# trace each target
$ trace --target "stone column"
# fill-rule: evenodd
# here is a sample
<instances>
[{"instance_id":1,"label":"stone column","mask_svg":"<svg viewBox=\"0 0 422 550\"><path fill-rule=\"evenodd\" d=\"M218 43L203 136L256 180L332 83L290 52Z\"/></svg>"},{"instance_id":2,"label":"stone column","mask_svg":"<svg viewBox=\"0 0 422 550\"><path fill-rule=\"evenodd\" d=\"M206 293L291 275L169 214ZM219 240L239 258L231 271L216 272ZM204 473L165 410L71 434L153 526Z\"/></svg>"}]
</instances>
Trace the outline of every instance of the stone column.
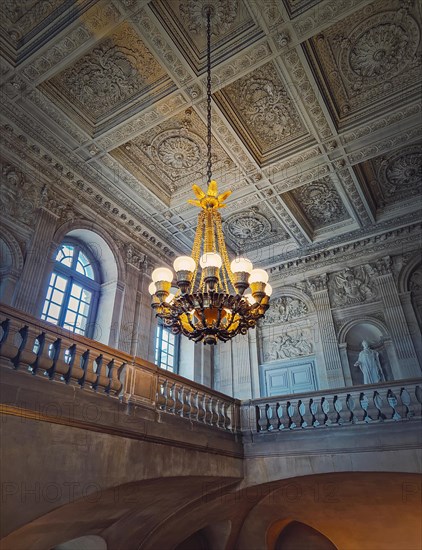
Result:
<instances>
[{"instance_id":1,"label":"stone column","mask_svg":"<svg viewBox=\"0 0 422 550\"><path fill-rule=\"evenodd\" d=\"M392 262L390 256L381 258L371 265L383 304L386 323L393 341L398 359L400 372L400 378L410 378L420 376L421 372L416 355L415 350L400 300L398 292L391 269Z\"/></svg>"},{"instance_id":2,"label":"stone column","mask_svg":"<svg viewBox=\"0 0 422 550\"><path fill-rule=\"evenodd\" d=\"M321 344L323 352L329 387L334 388L345 386L345 382L334 325L332 317L327 284L328 278L325 274L320 276L314 277L308 280L308 284L311 292L316 311L321 339Z\"/></svg>"},{"instance_id":3,"label":"stone column","mask_svg":"<svg viewBox=\"0 0 422 550\"><path fill-rule=\"evenodd\" d=\"M38 210L37 215L38 221L33 234L19 281L16 287L12 302L12 306L36 316L40 315L42 308L42 302L41 289L46 288L48 281L44 280L48 274L45 268L53 262L51 257L55 244L53 240L57 224L58 216L43 207Z\"/></svg>"},{"instance_id":4,"label":"stone column","mask_svg":"<svg viewBox=\"0 0 422 550\"><path fill-rule=\"evenodd\" d=\"M249 346L250 368L251 392L251 398L254 399L261 397L260 391L259 376L258 342L259 330L257 326L254 330L249 330L248 334Z\"/></svg>"},{"instance_id":5,"label":"stone column","mask_svg":"<svg viewBox=\"0 0 422 550\"><path fill-rule=\"evenodd\" d=\"M251 386L251 363L249 343L249 334L244 335L238 335L231 341L232 365L233 375L234 397L241 399L251 399L252 395ZM230 345L230 341L228 343L222 345Z\"/></svg>"}]
</instances>

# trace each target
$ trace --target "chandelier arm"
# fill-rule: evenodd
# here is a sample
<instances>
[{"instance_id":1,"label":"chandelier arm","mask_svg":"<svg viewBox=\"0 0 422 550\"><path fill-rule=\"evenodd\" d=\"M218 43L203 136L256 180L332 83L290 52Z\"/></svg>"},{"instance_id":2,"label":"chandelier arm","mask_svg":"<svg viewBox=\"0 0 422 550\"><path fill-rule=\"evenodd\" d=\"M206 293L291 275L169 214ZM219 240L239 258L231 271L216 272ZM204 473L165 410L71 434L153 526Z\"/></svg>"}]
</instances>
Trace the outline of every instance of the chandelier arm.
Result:
<instances>
[{"instance_id":1,"label":"chandelier arm","mask_svg":"<svg viewBox=\"0 0 422 550\"><path fill-rule=\"evenodd\" d=\"M230 264L226 247L222 228L221 215L217 212L215 217L216 217L215 223L216 227L219 248L221 257L222 257L223 263L227 273L232 286L234 287L234 277L232 271L231 273Z\"/></svg>"},{"instance_id":2,"label":"chandelier arm","mask_svg":"<svg viewBox=\"0 0 422 550\"><path fill-rule=\"evenodd\" d=\"M190 294L192 294L194 289L198 271L199 266L199 262L201 251L201 246L203 238L204 226L204 212L202 209L198 215L198 222L191 254L195 262L195 269L192 277L192 281L190 287Z\"/></svg>"}]
</instances>

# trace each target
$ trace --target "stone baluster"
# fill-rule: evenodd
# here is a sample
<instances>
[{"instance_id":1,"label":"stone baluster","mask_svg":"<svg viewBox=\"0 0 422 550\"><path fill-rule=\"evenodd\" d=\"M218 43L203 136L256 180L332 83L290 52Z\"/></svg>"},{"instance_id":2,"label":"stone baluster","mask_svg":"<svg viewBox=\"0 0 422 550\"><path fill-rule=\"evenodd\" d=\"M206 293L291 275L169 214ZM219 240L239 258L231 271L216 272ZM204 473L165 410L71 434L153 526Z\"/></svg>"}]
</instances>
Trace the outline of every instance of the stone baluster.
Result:
<instances>
[{"instance_id":1,"label":"stone baluster","mask_svg":"<svg viewBox=\"0 0 422 550\"><path fill-rule=\"evenodd\" d=\"M35 374L39 370L44 371L44 376L53 377L56 370L56 366L60 356L60 351L62 347L62 339L57 337L53 334L43 332L39 339L39 349L38 358L32 369L32 373Z\"/></svg>"},{"instance_id":2,"label":"stone baluster","mask_svg":"<svg viewBox=\"0 0 422 550\"><path fill-rule=\"evenodd\" d=\"M343 409L343 405L341 397L340 397L336 396L334 396L333 403L334 409L336 413L335 423L339 425L343 425L344 421L341 414Z\"/></svg>"},{"instance_id":3,"label":"stone baluster","mask_svg":"<svg viewBox=\"0 0 422 550\"><path fill-rule=\"evenodd\" d=\"M218 426L218 400L215 398L211 396L209 399L210 410L211 414L210 424L214 426Z\"/></svg>"},{"instance_id":4,"label":"stone baluster","mask_svg":"<svg viewBox=\"0 0 422 550\"><path fill-rule=\"evenodd\" d=\"M27 367L32 372L32 366L36 363L38 356L34 351L35 342L40 335L40 330L35 327L27 326L27 325L21 329L22 345L20 349L18 357L14 362L15 368Z\"/></svg>"},{"instance_id":5,"label":"stone baluster","mask_svg":"<svg viewBox=\"0 0 422 550\"><path fill-rule=\"evenodd\" d=\"M415 415L413 407L411 401L411 397L409 393L405 388L401 388L400 393L400 398L403 404L406 409L405 414L406 418L411 418Z\"/></svg>"},{"instance_id":6,"label":"stone baluster","mask_svg":"<svg viewBox=\"0 0 422 550\"><path fill-rule=\"evenodd\" d=\"M198 404L198 390L193 393L191 391L190 398L190 418L193 420L198 420L199 405Z\"/></svg>"},{"instance_id":7,"label":"stone baluster","mask_svg":"<svg viewBox=\"0 0 422 550\"><path fill-rule=\"evenodd\" d=\"M191 416L191 405L190 401L191 397L191 389L189 388L184 388L183 397L183 399L182 416L190 418Z\"/></svg>"},{"instance_id":8,"label":"stone baluster","mask_svg":"<svg viewBox=\"0 0 422 550\"><path fill-rule=\"evenodd\" d=\"M296 408L295 404L290 401L288 401L286 405L286 407L287 415L289 419L289 426L288 424L289 429L293 429L297 427L297 423L300 422L297 417Z\"/></svg>"},{"instance_id":9,"label":"stone baluster","mask_svg":"<svg viewBox=\"0 0 422 550\"><path fill-rule=\"evenodd\" d=\"M231 404L228 402L224 402L223 406L224 424L224 428L226 429L230 429L231 421L229 414L229 411L231 407Z\"/></svg>"},{"instance_id":10,"label":"stone baluster","mask_svg":"<svg viewBox=\"0 0 422 550\"><path fill-rule=\"evenodd\" d=\"M277 403L276 406L276 413L278 421L278 429L281 430L285 429L285 425L283 421L283 415L284 415L283 411L283 407L282 403Z\"/></svg>"},{"instance_id":11,"label":"stone baluster","mask_svg":"<svg viewBox=\"0 0 422 550\"><path fill-rule=\"evenodd\" d=\"M386 400L384 400L381 394L377 391L375 391L374 394L373 399L374 405L377 410L377 419L381 422L383 422L387 417L387 407Z\"/></svg>"},{"instance_id":12,"label":"stone baluster","mask_svg":"<svg viewBox=\"0 0 422 550\"><path fill-rule=\"evenodd\" d=\"M322 397L321 402L321 409L324 416L323 419L323 424L327 426L331 425L333 423L332 422L329 416L330 410L330 405L328 400L326 397Z\"/></svg>"},{"instance_id":13,"label":"stone baluster","mask_svg":"<svg viewBox=\"0 0 422 550\"><path fill-rule=\"evenodd\" d=\"M391 366L393 373L395 379L416 377L421 375L421 369L418 362L415 350L393 275L391 268L392 264L391 258L388 256L381 258L371 265L373 270L373 274L376 278L377 286L383 303L385 319L394 344L398 360L398 364L392 364Z\"/></svg>"},{"instance_id":14,"label":"stone baluster","mask_svg":"<svg viewBox=\"0 0 422 550\"><path fill-rule=\"evenodd\" d=\"M302 400L298 400L298 412L300 419L300 426L301 428L305 428L309 425L308 424L307 420L305 419L306 413L306 408L305 404Z\"/></svg>"},{"instance_id":15,"label":"stone baluster","mask_svg":"<svg viewBox=\"0 0 422 550\"><path fill-rule=\"evenodd\" d=\"M157 407L161 410L166 410L167 396L167 387L168 381L167 379L165 380L159 380L157 392L156 401Z\"/></svg>"},{"instance_id":16,"label":"stone baluster","mask_svg":"<svg viewBox=\"0 0 422 550\"><path fill-rule=\"evenodd\" d=\"M268 431L273 431L274 429L278 429L278 419L276 413L276 405L275 403L273 404L269 404L266 413L268 421Z\"/></svg>"},{"instance_id":17,"label":"stone baluster","mask_svg":"<svg viewBox=\"0 0 422 550\"><path fill-rule=\"evenodd\" d=\"M267 409L267 404L260 404L256 407L257 419L258 431L263 432L263 431L267 431L268 426Z\"/></svg>"},{"instance_id":18,"label":"stone baluster","mask_svg":"<svg viewBox=\"0 0 422 550\"><path fill-rule=\"evenodd\" d=\"M345 382L338 344L332 316L327 284L328 278L326 274L308 279L308 285L311 292L316 311L321 338L321 344L324 356L327 374L328 386L334 388L345 386Z\"/></svg>"},{"instance_id":19,"label":"stone baluster","mask_svg":"<svg viewBox=\"0 0 422 550\"><path fill-rule=\"evenodd\" d=\"M359 398L359 400L360 406L363 412L363 416L362 420L367 423L373 422L372 421L372 419L368 412L369 404L368 398L367 397L365 393L361 392Z\"/></svg>"},{"instance_id":20,"label":"stone baluster","mask_svg":"<svg viewBox=\"0 0 422 550\"><path fill-rule=\"evenodd\" d=\"M357 423L357 419L355 411L355 400L352 395L353 394L348 394L346 400L346 405L350 413L350 421L353 425Z\"/></svg>"},{"instance_id":21,"label":"stone baluster","mask_svg":"<svg viewBox=\"0 0 422 550\"><path fill-rule=\"evenodd\" d=\"M392 419L397 421L401 419L401 415L398 412L396 408L397 408L398 402L397 398L393 391L389 388L387 395L387 400L392 410L393 410Z\"/></svg>"},{"instance_id":22,"label":"stone baluster","mask_svg":"<svg viewBox=\"0 0 422 550\"><path fill-rule=\"evenodd\" d=\"M85 364L86 364L87 358L89 351L84 347L80 345L76 345L69 366L68 372L62 378L68 383L72 382L76 382L80 383L81 380L83 380Z\"/></svg>"},{"instance_id":23,"label":"stone baluster","mask_svg":"<svg viewBox=\"0 0 422 550\"><path fill-rule=\"evenodd\" d=\"M23 344L23 340L20 331L22 327L22 323L14 319L4 319L1 324L3 332L0 344L0 351L2 356L7 358L12 361L16 358Z\"/></svg>"},{"instance_id":24,"label":"stone baluster","mask_svg":"<svg viewBox=\"0 0 422 550\"><path fill-rule=\"evenodd\" d=\"M316 427L320 425L320 421L318 419L318 415L319 411L318 402L311 398L309 404L309 408L311 415L312 418L311 423L313 427Z\"/></svg>"},{"instance_id":25,"label":"stone baluster","mask_svg":"<svg viewBox=\"0 0 422 550\"><path fill-rule=\"evenodd\" d=\"M205 423L206 413L206 404L205 400L206 398L204 393L203 393L199 396L198 394L198 421L203 422Z\"/></svg>"}]
</instances>

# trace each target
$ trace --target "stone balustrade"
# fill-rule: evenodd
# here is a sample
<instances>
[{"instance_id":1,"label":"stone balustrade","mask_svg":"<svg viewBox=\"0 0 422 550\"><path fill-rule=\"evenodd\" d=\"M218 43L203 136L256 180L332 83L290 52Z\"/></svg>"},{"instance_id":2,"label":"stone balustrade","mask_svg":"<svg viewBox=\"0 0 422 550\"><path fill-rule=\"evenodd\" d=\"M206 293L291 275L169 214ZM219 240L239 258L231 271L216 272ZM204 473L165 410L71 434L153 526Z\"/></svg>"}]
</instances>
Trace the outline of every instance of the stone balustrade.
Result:
<instances>
[{"instance_id":1,"label":"stone balustrade","mask_svg":"<svg viewBox=\"0 0 422 550\"><path fill-rule=\"evenodd\" d=\"M408 420L421 417L422 390L421 380L413 380L394 381L371 385L366 385L302 394L289 395L271 398L264 398L242 403L241 414L242 431L254 431L260 433L276 432L296 430L310 430L336 426L401 421Z\"/></svg>"},{"instance_id":2,"label":"stone balustrade","mask_svg":"<svg viewBox=\"0 0 422 550\"><path fill-rule=\"evenodd\" d=\"M52 381L77 386L87 391L92 391L120 400L124 403L138 405L164 413L171 414L213 427L234 432L238 431L240 424L240 402L220 393L170 372L164 370L149 362L127 354L28 315L8 306L0 305L0 358L2 366L8 367Z\"/></svg>"}]
</instances>

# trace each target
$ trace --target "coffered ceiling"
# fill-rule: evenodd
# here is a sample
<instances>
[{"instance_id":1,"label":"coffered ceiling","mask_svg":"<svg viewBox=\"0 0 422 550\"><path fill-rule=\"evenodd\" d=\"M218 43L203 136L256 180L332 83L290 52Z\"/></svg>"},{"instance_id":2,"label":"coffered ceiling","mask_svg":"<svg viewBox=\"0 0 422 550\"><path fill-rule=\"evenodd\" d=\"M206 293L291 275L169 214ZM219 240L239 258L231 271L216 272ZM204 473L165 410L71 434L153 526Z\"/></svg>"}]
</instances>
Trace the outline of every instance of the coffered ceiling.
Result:
<instances>
[{"instance_id":1,"label":"coffered ceiling","mask_svg":"<svg viewBox=\"0 0 422 550\"><path fill-rule=\"evenodd\" d=\"M221 190L234 190L223 216L227 242L232 251L246 251L253 260L266 267L353 240L406 226L420 220L422 165L420 104L421 48L421 4L411 0L212 0L213 174ZM204 8L206 0L2 0L0 13L3 176L14 166L35 184L78 210L82 205L138 240L140 248L170 262L175 254L189 251L196 224L197 209L187 204L193 183L205 186L206 156L206 50ZM30 225L30 215L20 221Z\"/></svg>"}]
</instances>

